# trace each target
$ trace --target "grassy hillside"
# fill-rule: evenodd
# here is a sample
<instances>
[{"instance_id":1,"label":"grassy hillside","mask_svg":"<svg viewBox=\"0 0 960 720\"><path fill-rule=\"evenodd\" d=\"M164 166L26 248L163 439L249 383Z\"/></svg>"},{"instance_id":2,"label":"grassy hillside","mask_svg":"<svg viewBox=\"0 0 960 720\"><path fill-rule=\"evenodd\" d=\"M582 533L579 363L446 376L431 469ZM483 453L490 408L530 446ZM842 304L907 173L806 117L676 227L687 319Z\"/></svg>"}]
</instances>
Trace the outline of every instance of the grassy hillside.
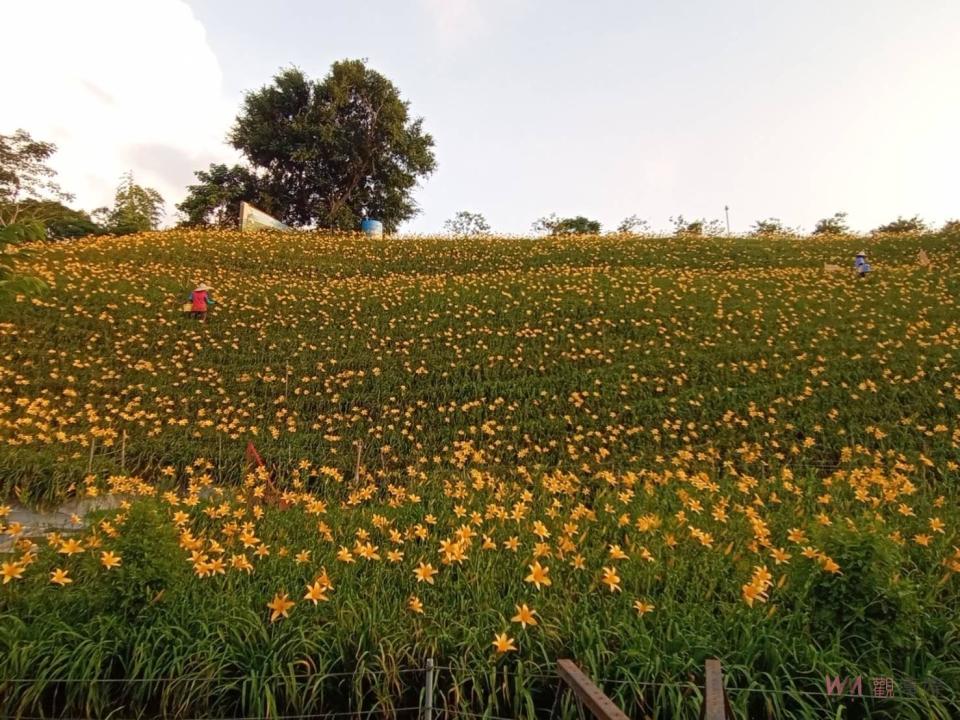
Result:
<instances>
[{"instance_id":1,"label":"grassy hillside","mask_svg":"<svg viewBox=\"0 0 960 720\"><path fill-rule=\"evenodd\" d=\"M239 715L310 709L320 694L332 708L383 695L406 704L399 676L371 675L436 657L451 673L467 706L521 714L552 693L546 680L513 675L501 683L494 669L537 675L563 654L575 657L596 676L624 681L607 688L635 712L665 717L697 711L680 684L711 655L723 658L734 686L768 690L731 694L740 714L815 717L834 713L840 701L821 696L824 674L929 678L960 687L957 539L960 417L960 237L940 236L861 239L576 239L396 240L173 231L42 247L21 264L52 287L44 295L5 299L0 308L0 485L3 495L37 505L110 490L138 497L80 536L84 552L64 553L65 535L21 544L0 597L0 677L47 678L85 672L126 682L72 689L74 706ZM852 700L848 710L883 717L948 717L951 699L921 690L913 700ZM181 315L180 304L199 280L212 285L217 303L205 325ZM243 450L252 439L274 473L283 505L271 504L265 476L247 473ZM867 279L823 271L824 262L848 266L863 246L875 270ZM57 684L30 683L7 696L10 703L48 703ZM206 680L164 693L160 678L188 673ZM296 604L274 623L266 603L286 592ZM320 576L334 585L317 604L302 596ZM511 621L523 604L536 611L537 625ZM323 673L358 673L347 691ZM518 649L499 652L491 643L503 632ZM75 580L62 588L49 580L58 568ZM123 559L111 570L100 561L104 550ZM438 571L427 583L414 573L427 564ZM923 247L934 267L915 262ZM249 688L222 679L252 677Z\"/></svg>"}]
</instances>

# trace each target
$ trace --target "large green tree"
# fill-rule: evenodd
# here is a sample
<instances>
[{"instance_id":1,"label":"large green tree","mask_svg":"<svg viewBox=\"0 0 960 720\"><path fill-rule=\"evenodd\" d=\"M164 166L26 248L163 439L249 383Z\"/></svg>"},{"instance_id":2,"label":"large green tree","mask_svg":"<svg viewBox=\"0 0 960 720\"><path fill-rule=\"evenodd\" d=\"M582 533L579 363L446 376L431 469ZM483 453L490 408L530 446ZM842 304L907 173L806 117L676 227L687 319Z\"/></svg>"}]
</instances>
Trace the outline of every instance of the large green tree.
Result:
<instances>
[{"instance_id":1,"label":"large green tree","mask_svg":"<svg viewBox=\"0 0 960 720\"><path fill-rule=\"evenodd\" d=\"M129 234L157 229L164 216L164 200L157 190L139 185L135 182L132 172L128 172L123 176L116 192L113 209L99 208L92 213L96 219L101 222L107 232L118 235Z\"/></svg>"},{"instance_id":2,"label":"large green tree","mask_svg":"<svg viewBox=\"0 0 960 720\"><path fill-rule=\"evenodd\" d=\"M230 214L233 204L243 200L250 201L289 225L355 230L364 216L379 219L389 233L418 212L412 193L419 179L430 174L435 168L432 137L423 130L423 118L411 118L408 104L393 83L358 59L335 62L327 77L314 82L297 69L283 70L270 84L248 94L227 140L247 159L250 168L213 166L205 173L197 173L198 181L178 208L195 222L209 222Z\"/></svg>"},{"instance_id":3,"label":"large green tree","mask_svg":"<svg viewBox=\"0 0 960 720\"><path fill-rule=\"evenodd\" d=\"M31 221L36 220L26 213L28 202L48 199L70 201L73 196L62 191L54 179L56 173L47 163L56 150L56 144L34 139L26 130L19 129L10 135L0 135L0 227L23 221L25 216Z\"/></svg>"}]
</instances>

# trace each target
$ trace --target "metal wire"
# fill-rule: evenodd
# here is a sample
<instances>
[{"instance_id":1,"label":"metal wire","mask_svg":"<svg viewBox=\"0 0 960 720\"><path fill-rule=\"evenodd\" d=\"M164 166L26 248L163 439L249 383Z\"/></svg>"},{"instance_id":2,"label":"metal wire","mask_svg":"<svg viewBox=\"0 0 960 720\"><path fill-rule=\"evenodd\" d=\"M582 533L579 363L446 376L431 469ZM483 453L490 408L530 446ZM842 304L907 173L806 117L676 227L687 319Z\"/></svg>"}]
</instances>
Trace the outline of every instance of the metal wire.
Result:
<instances>
[{"instance_id":1,"label":"metal wire","mask_svg":"<svg viewBox=\"0 0 960 720\"><path fill-rule=\"evenodd\" d=\"M517 720L514 718L508 718L501 716L491 715L459 710L452 710L454 717L465 717L478 718L481 720ZM452 712L448 710L444 710L443 713Z\"/></svg>"},{"instance_id":2,"label":"metal wire","mask_svg":"<svg viewBox=\"0 0 960 720\"><path fill-rule=\"evenodd\" d=\"M902 694L898 695L858 694L833 694L825 692L810 691L795 689L782 689L751 687L746 688L726 686L725 690L733 692L752 692L764 694L787 695L800 695L804 696L839 699L844 698L862 698L906 701L919 699L918 695L911 696ZM934 692L927 692L934 697L941 698Z\"/></svg>"},{"instance_id":3,"label":"metal wire","mask_svg":"<svg viewBox=\"0 0 960 720\"><path fill-rule=\"evenodd\" d=\"M148 683L172 682L209 681L234 681L251 680L262 681L275 679L306 678L316 678L325 679L329 678L397 675L427 672L425 668L406 668L394 671L381 670L377 671L369 670L362 671L327 673L322 672L286 674L228 676L212 675L184 675L173 677L143 678L31 678L14 678L6 679L0 678L0 685L7 683L31 684L36 683Z\"/></svg>"},{"instance_id":4,"label":"metal wire","mask_svg":"<svg viewBox=\"0 0 960 720\"><path fill-rule=\"evenodd\" d=\"M322 720L328 718L352 716L357 717L368 716L378 713L390 713L394 714L419 710L420 706L410 706L399 708L382 708L363 711L344 711L332 713L319 713L284 715L232 716L219 718L215 720ZM17 720L88 720L88 717L71 717L65 718L57 716L32 716L16 715ZM177 720L210 720L209 716L187 718L177 718ZM142 718L119 718L107 715L108 720L142 720ZM508 718L490 718L490 720L512 720Z\"/></svg>"},{"instance_id":5,"label":"metal wire","mask_svg":"<svg viewBox=\"0 0 960 720\"><path fill-rule=\"evenodd\" d=\"M188 675L173 677L149 678L18 678L0 679L0 686L12 684L100 683L119 684L144 683L180 683L203 682L214 683L252 681L262 682L279 679L310 679L324 681L328 679L418 674L427 672L425 668L406 668L393 671L379 670L327 673L297 673L292 675L274 674L263 676L252 675L234 676L192 676ZM704 691L704 685L695 681L677 682L662 682L607 678L591 678L599 686L620 686L693 690ZM843 697L823 691L804 690L797 688L777 688L725 686L726 691L813 697ZM534 680L555 681L561 679L557 674L517 672L503 669L503 673L510 677ZM917 696L864 694L850 697L902 700L912 699ZM455 673L460 669L449 666L434 666L434 671L446 671ZM258 720L255 718L232 718L229 720ZM935 697L943 697L935 692L930 692Z\"/></svg>"}]
</instances>

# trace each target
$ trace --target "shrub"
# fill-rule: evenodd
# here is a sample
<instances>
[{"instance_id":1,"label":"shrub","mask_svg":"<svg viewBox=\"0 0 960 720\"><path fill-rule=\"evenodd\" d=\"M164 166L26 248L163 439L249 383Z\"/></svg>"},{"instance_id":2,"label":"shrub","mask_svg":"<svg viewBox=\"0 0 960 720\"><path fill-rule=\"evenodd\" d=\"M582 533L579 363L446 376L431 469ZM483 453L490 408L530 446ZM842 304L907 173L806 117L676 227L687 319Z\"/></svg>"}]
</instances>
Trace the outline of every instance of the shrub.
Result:
<instances>
[{"instance_id":1,"label":"shrub","mask_svg":"<svg viewBox=\"0 0 960 720\"><path fill-rule=\"evenodd\" d=\"M925 222L918 216L914 216L910 218L904 218L899 215L897 219L884 225L879 226L872 231L875 234L899 234L918 233L925 232L928 228Z\"/></svg>"},{"instance_id":2,"label":"shrub","mask_svg":"<svg viewBox=\"0 0 960 720\"><path fill-rule=\"evenodd\" d=\"M815 235L844 235L849 233L849 227L846 222L847 212L837 212L831 217L819 219L816 224L812 234Z\"/></svg>"},{"instance_id":3,"label":"shrub","mask_svg":"<svg viewBox=\"0 0 960 720\"><path fill-rule=\"evenodd\" d=\"M879 530L838 527L824 528L822 536L816 539L816 545L841 567L838 573L823 572L817 565L800 584L800 606L808 612L811 636L822 647L837 642L845 653L852 657L889 653L914 647L917 642L917 629L920 618L916 587L898 574L903 560L900 547Z\"/></svg>"},{"instance_id":4,"label":"shrub","mask_svg":"<svg viewBox=\"0 0 960 720\"><path fill-rule=\"evenodd\" d=\"M183 562L174 528L154 504L136 503L129 512L121 533L111 548L122 557L122 565L106 573L109 581L104 583L110 610L128 616L138 616L145 608L161 600L168 591L176 592L178 584L189 579L189 566Z\"/></svg>"}]
</instances>

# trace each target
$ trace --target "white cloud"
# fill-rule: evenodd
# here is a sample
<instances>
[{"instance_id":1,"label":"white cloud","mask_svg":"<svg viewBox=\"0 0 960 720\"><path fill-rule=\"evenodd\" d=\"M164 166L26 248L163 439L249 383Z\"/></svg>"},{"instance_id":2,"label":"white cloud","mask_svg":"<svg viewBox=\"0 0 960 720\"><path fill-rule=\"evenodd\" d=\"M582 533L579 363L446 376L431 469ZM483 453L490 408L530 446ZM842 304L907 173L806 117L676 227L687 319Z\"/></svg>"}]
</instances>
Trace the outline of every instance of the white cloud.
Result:
<instances>
[{"instance_id":1,"label":"white cloud","mask_svg":"<svg viewBox=\"0 0 960 720\"><path fill-rule=\"evenodd\" d=\"M474 37L482 33L485 25L484 19L480 11L480 4L475 0L420 0L420 5L433 23L437 41L442 47L450 47L458 45L466 39Z\"/></svg>"},{"instance_id":2,"label":"white cloud","mask_svg":"<svg viewBox=\"0 0 960 720\"><path fill-rule=\"evenodd\" d=\"M76 195L75 206L87 209L110 204L120 174L132 169L138 182L157 188L167 201L168 221L174 219L174 203L182 199L193 172L213 161L234 159L236 154L223 141L237 108L223 95L221 67L206 40L206 31L185 2L174 0L98 0L86 3L69 0L29 0L4 6L5 57L21 60L0 65L0 83L6 100L0 106L0 132L8 133L21 126L39 139L55 142L59 149L51 162L64 189Z\"/></svg>"},{"instance_id":3,"label":"white cloud","mask_svg":"<svg viewBox=\"0 0 960 720\"><path fill-rule=\"evenodd\" d=\"M514 20L526 12L527 4L526 0L418 0L421 11L432 25L434 41L439 48L445 51L463 50L474 43L489 36L492 30Z\"/></svg>"}]
</instances>

